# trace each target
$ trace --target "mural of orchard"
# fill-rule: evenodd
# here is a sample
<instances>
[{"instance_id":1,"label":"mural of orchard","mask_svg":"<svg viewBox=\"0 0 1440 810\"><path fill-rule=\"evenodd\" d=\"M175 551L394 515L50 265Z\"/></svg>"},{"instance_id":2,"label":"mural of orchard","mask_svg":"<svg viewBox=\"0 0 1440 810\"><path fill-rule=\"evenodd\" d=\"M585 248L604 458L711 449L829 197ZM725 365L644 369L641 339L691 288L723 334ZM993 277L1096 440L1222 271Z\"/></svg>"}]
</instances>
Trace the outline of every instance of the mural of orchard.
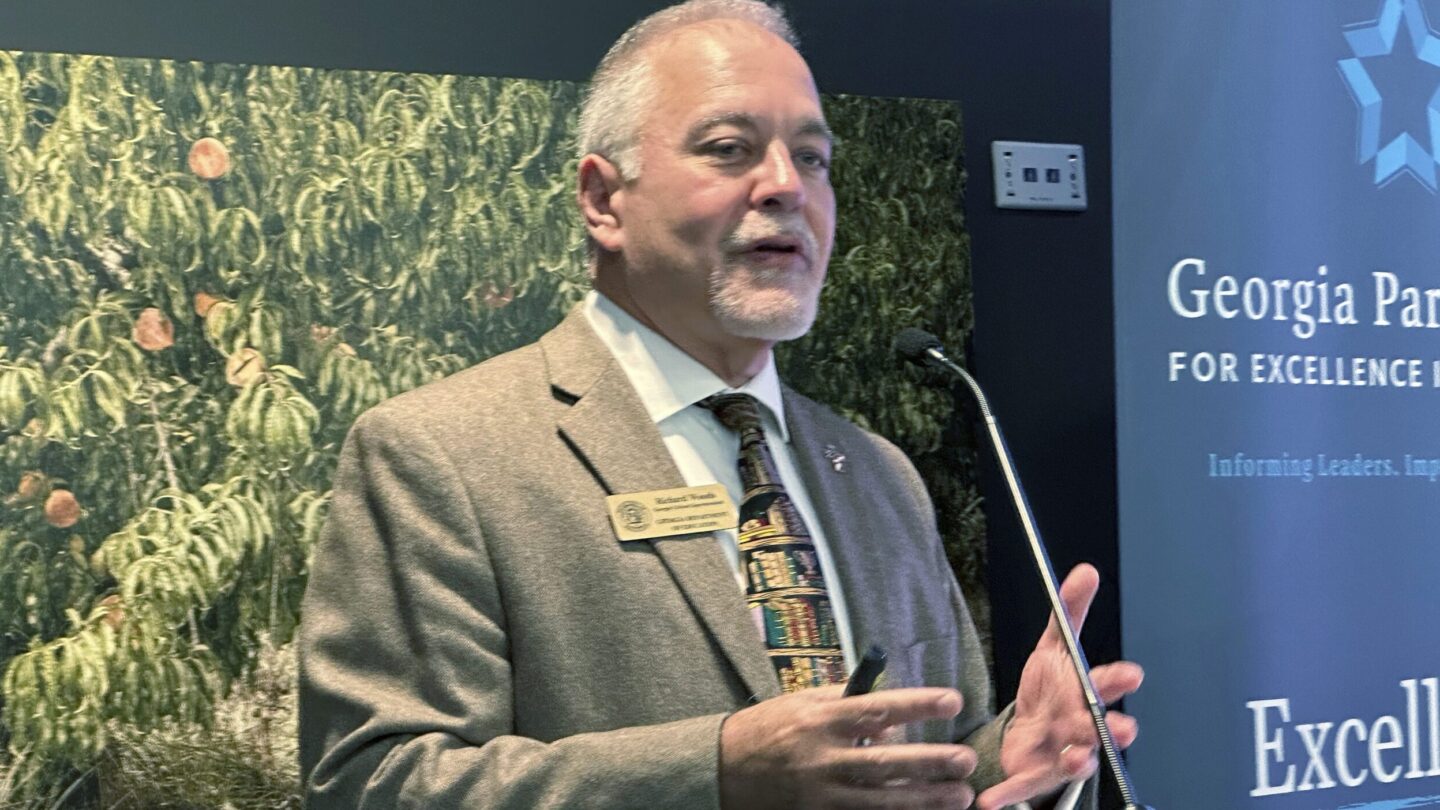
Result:
<instances>
[{"instance_id":1,"label":"mural of orchard","mask_svg":"<svg viewBox=\"0 0 1440 810\"><path fill-rule=\"evenodd\" d=\"M580 84L0 52L0 493L0 807L206 808L297 807L291 647L312 546L324 521L335 456L353 418L378 401L538 337L584 294L583 234L572 211L573 135ZM830 97L826 105L841 142L835 176L842 217L821 326L807 340L782 349L782 367L794 385L897 440L917 459L935 491L949 548L984 622L978 513L966 436L948 427L946 393L919 385L887 357L896 324L927 324L960 346L970 325L967 241L960 221L959 113L951 103Z\"/></svg>"}]
</instances>

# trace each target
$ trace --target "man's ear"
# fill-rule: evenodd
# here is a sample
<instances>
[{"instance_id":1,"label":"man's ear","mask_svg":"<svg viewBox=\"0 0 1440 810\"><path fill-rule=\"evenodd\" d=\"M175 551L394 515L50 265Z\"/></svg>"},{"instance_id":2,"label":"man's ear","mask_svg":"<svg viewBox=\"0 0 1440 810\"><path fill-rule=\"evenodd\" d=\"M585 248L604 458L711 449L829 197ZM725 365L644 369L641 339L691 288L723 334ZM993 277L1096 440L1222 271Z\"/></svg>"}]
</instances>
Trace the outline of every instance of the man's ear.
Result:
<instances>
[{"instance_id":1,"label":"man's ear","mask_svg":"<svg viewBox=\"0 0 1440 810\"><path fill-rule=\"evenodd\" d=\"M602 249L612 252L619 251L623 246L623 215L625 189L623 180L616 166L604 157L592 153L581 157L578 168L577 201L589 235Z\"/></svg>"}]
</instances>

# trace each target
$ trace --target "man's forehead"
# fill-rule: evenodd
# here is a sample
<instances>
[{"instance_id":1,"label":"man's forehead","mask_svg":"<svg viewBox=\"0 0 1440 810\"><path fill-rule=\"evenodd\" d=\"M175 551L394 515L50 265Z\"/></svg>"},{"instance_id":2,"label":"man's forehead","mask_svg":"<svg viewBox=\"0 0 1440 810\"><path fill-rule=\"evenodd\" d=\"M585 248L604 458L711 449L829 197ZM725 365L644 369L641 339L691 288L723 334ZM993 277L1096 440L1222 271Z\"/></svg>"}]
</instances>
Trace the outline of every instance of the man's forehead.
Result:
<instances>
[{"instance_id":1,"label":"man's forehead","mask_svg":"<svg viewBox=\"0 0 1440 810\"><path fill-rule=\"evenodd\" d=\"M693 23L676 29L647 46L649 60L653 69L665 79L679 82L701 78L698 74L708 73L712 79L723 80L730 74L741 74L766 67L770 71L782 66L785 71L799 75L813 88L809 65L790 44L775 34L751 22L732 19L715 19Z\"/></svg>"},{"instance_id":2,"label":"man's forehead","mask_svg":"<svg viewBox=\"0 0 1440 810\"><path fill-rule=\"evenodd\" d=\"M779 125L803 134L830 137L808 65L786 41L766 30L749 22L734 20L712 20L685 26L652 45L649 57L656 82L653 110L668 109L669 115L684 122L680 128L689 133L727 123L764 129ZM786 115L787 121L769 120L768 115Z\"/></svg>"},{"instance_id":3,"label":"man's forehead","mask_svg":"<svg viewBox=\"0 0 1440 810\"><path fill-rule=\"evenodd\" d=\"M725 44L767 48L778 47L794 53L794 48L781 37L755 23L746 20L731 18L714 18L689 23L675 28L658 37L646 47L653 48L675 48L683 51L717 53L714 49Z\"/></svg>"}]
</instances>

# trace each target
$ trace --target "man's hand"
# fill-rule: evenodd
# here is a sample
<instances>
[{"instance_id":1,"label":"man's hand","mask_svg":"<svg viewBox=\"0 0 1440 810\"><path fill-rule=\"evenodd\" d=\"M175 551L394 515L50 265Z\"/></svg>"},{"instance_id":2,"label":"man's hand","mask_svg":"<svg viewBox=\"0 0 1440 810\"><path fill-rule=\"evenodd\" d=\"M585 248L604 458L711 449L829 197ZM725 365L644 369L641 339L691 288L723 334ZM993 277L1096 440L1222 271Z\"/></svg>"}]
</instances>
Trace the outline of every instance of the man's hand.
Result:
<instances>
[{"instance_id":1,"label":"man's hand","mask_svg":"<svg viewBox=\"0 0 1440 810\"><path fill-rule=\"evenodd\" d=\"M1097 767L1098 737L1061 633L1054 617L1024 667L1017 693L1013 718L1005 732L1000 762L1007 778L981 794L976 804L977 810L993 810L1038 797L1047 797L1068 782L1089 776ZM1061 597L1077 638L1099 585L1099 575L1091 565L1083 564L1073 569L1061 586ZM1138 689L1144 673L1135 663L1123 661L1092 668L1091 677L1101 702L1107 705ZM1131 716L1109 711L1106 716L1115 744L1123 750L1135 739L1139 726Z\"/></svg>"},{"instance_id":2,"label":"man's hand","mask_svg":"<svg viewBox=\"0 0 1440 810\"><path fill-rule=\"evenodd\" d=\"M904 688L842 699L843 687L831 686L804 690L760 703L727 717L721 731L720 790L723 810L768 810L772 808L968 808L975 794L965 780L976 767L976 753L967 746L952 744L880 744L857 747L858 740L883 738L888 729L915 721L952 719L962 709L963 699L957 690L937 688Z\"/></svg>"}]
</instances>

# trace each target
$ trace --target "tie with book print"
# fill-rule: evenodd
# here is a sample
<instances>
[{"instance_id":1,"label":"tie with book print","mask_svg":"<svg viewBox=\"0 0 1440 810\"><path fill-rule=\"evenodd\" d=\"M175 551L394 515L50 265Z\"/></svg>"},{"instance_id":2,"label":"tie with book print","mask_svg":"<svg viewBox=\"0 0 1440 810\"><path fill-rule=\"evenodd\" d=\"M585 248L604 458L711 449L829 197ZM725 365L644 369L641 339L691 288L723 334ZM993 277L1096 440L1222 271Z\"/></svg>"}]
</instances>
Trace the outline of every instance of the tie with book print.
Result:
<instances>
[{"instance_id":1,"label":"tie with book print","mask_svg":"<svg viewBox=\"0 0 1440 810\"><path fill-rule=\"evenodd\" d=\"M703 399L698 405L713 412L722 423L740 436L738 464L743 491L739 513L738 548L747 581L746 603L763 638L784 694L813 686L845 682L847 677L837 624L811 535L782 484L760 423L758 402L745 394L720 394Z\"/></svg>"}]
</instances>

